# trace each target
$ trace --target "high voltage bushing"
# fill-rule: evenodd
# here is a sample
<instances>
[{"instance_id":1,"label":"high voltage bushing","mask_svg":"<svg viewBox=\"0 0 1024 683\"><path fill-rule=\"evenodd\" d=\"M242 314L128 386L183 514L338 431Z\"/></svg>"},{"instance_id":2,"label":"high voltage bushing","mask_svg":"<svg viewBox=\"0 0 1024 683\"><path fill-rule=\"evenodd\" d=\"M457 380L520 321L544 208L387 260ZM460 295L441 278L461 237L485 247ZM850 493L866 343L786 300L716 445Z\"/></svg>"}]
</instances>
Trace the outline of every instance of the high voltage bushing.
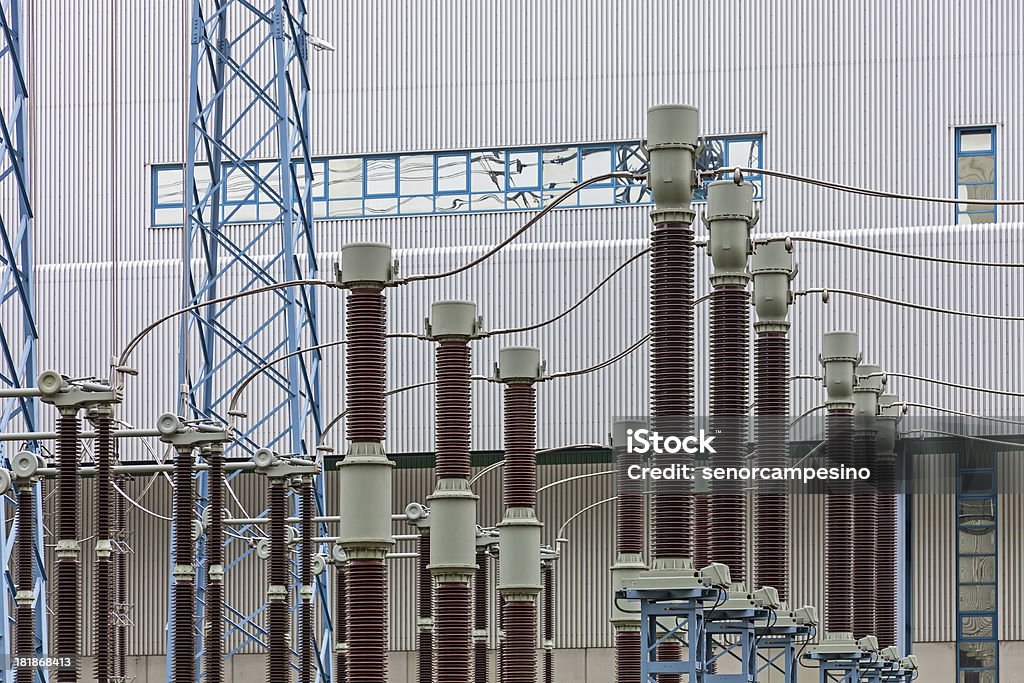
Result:
<instances>
[{"instance_id":1,"label":"high voltage bushing","mask_svg":"<svg viewBox=\"0 0 1024 683\"><path fill-rule=\"evenodd\" d=\"M435 593L433 579L429 568L432 544L431 540L431 512L420 503L411 503L405 507L405 513L408 523L417 529L418 534L417 545L416 591L417 611L417 682L422 683L433 683L435 670L434 629L434 611Z\"/></svg>"},{"instance_id":2,"label":"high voltage bushing","mask_svg":"<svg viewBox=\"0 0 1024 683\"><path fill-rule=\"evenodd\" d=\"M196 646L196 596L194 546L201 532L202 526L195 513L194 466L194 450L221 446L231 440L225 426L217 423L203 422L188 423L172 413L164 413L158 418L157 425L161 441L171 445L177 453L174 474L173 557L173 619L174 648L171 654L173 667L172 680L176 683L194 683L196 676L195 668Z\"/></svg>"},{"instance_id":3,"label":"high voltage bushing","mask_svg":"<svg viewBox=\"0 0 1024 683\"><path fill-rule=\"evenodd\" d=\"M484 530L478 526L476 540L476 568L473 587L474 595L473 633L474 643L474 683L488 683L489 608L491 593L489 564L491 559L491 551L499 542L498 532L492 529Z\"/></svg>"},{"instance_id":4,"label":"high voltage bushing","mask_svg":"<svg viewBox=\"0 0 1024 683\"><path fill-rule=\"evenodd\" d=\"M895 610L895 604L878 604L875 560L878 544L878 516L876 488L879 483L875 469L878 407L885 379L879 366L862 363L856 367L856 385L854 391L854 429L853 442L855 467L869 469L874 475L869 481L857 482L853 488L856 512L854 523L855 541L860 548L867 547L871 552L855 551L854 564L852 568L855 602L853 626L856 640L875 633L877 614L880 609Z\"/></svg>"},{"instance_id":5,"label":"high voltage bushing","mask_svg":"<svg viewBox=\"0 0 1024 683\"><path fill-rule=\"evenodd\" d=\"M436 460L436 486L433 494L427 499L430 506L431 534L429 570L437 584L437 602L434 634L436 645L437 683L469 683L472 669L473 650L470 583L476 570L476 507L478 498L469 487L471 435L471 356L469 341L478 337L481 331L481 321L474 303L463 301L445 301L432 304L430 316L426 322L426 337L438 342L435 357L436 401L435 416Z\"/></svg>"},{"instance_id":6,"label":"high voltage bushing","mask_svg":"<svg viewBox=\"0 0 1024 683\"><path fill-rule=\"evenodd\" d=\"M114 461L113 412L111 405L100 405L89 409L88 418L93 424L97 435L95 446L96 471L94 511L96 530L93 607L94 615L94 642L110 644L114 642L111 618L113 610L113 587L112 538L113 490L112 469ZM97 683L108 683L114 676L113 648L105 646L96 648L94 663L94 672Z\"/></svg>"},{"instance_id":7,"label":"high voltage bushing","mask_svg":"<svg viewBox=\"0 0 1024 683\"><path fill-rule=\"evenodd\" d=\"M314 632L314 591L313 580L314 542L313 544L315 506L312 474L299 475L297 482L299 491L300 511L300 543L301 551L299 565L300 595L299 616L299 635L300 683L313 683L315 677L314 658L316 647Z\"/></svg>"},{"instance_id":8,"label":"high voltage bushing","mask_svg":"<svg viewBox=\"0 0 1024 683\"><path fill-rule=\"evenodd\" d=\"M853 637L853 621L854 599L852 572L855 558L854 529L855 502L852 490L847 482L842 481L829 484L825 505L826 530L825 535L826 602L825 613L826 638L815 650L816 653L835 655L857 651L857 644ZM832 465L849 465L852 460L853 419L855 376L855 368L860 359L857 334L853 332L839 331L825 333L819 359L824 368L824 384L827 394L826 406L828 411L826 426L827 455Z\"/></svg>"},{"instance_id":9,"label":"high voltage bushing","mask_svg":"<svg viewBox=\"0 0 1024 683\"><path fill-rule=\"evenodd\" d=\"M109 406L120 402L122 394L105 383L94 381L72 381L52 370L40 374L36 384L42 395L41 400L54 406L60 411L57 420L57 530L56 563L54 574L56 610L52 654L58 657L71 657L78 661L81 637L80 610L80 522L79 440L80 428L78 415L79 409L96 406ZM78 680L78 674L77 667L57 670L55 680L59 683L71 683Z\"/></svg>"},{"instance_id":10,"label":"high voltage bushing","mask_svg":"<svg viewBox=\"0 0 1024 683\"><path fill-rule=\"evenodd\" d=\"M504 485L504 517L500 525L499 590L504 600L503 617L504 629L502 683L535 683L537 679L537 597L541 590L541 565L540 542L542 525L536 516L536 396L535 383L544 377L545 368L538 349L527 347L508 347L500 349L495 371L496 379L505 384L504 403L504 440L505 448Z\"/></svg>"},{"instance_id":11,"label":"high voltage bushing","mask_svg":"<svg viewBox=\"0 0 1024 683\"><path fill-rule=\"evenodd\" d=\"M877 419L876 467L878 512L877 538L874 555L878 605L892 605L891 609L882 608L876 611L875 634L882 648L894 646L897 642L897 573L896 560L897 488L896 453L897 429L903 413L896 395L884 394L879 397L879 415Z\"/></svg>"},{"instance_id":12,"label":"high voltage bushing","mask_svg":"<svg viewBox=\"0 0 1024 683\"><path fill-rule=\"evenodd\" d=\"M752 256L753 302L757 316L754 326L757 335L755 347L755 397L757 465L770 468L787 466L789 462L789 428L790 400L789 396L790 356L788 334L789 327L788 314L792 299L791 282L798 270L793 260L790 246L781 241L756 244ZM780 601L789 601L788 549L789 545L789 502L787 485L768 482L760 484L755 496L754 537L754 586L773 586L778 592Z\"/></svg>"},{"instance_id":13,"label":"high voltage bushing","mask_svg":"<svg viewBox=\"0 0 1024 683\"><path fill-rule=\"evenodd\" d=\"M630 420L616 420L612 426L611 442L616 461L616 557L612 568L612 599L611 622L615 630L615 663L617 683L635 683L640 678L640 654L641 650L639 602L614 599L615 593L625 588L627 582L640 576L647 568L643 558L644 542L644 488L641 480L631 478L627 475L630 466L642 464L642 455L629 452L627 431L647 428L646 422Z\"/></svg>"},{"instance_id":14,"label":"high voltage bushing","mask_svg":"<svg viewBox=\"0 0 1024 683\"><path fill-rule=\"evenodd\" d=\"M710 417L716 434L716 454L709 458L717 467L743 467L746 463L748 385L749 381L749 282L748 261L751 250L750 232L757 219L753 204L754 188L750 183L725 180L709 183L705 220L710 232L708 247L713 261L711 313ZM709 520L696 520L695 533L708 532L709 561L727 564L737 592L745 594L747 577L746 554L746 494L740 481L714 480L710 484Z\"/></svg>"},{"instance_id":15,"label":"high voltage bushing","mask_svg":"<svg viewBox=\"0 0 1024 683\"><path fill-rule=\"evenodd\" d=\"M385 555L394 542L391 534L392 474L393 463L385 455L383 444L386 423L385 398L386 365L384 288L393 284L396 270L390 247L383 244L362 243L343 246L338 283L349 291L346 301L346 426L348 449L339 467L340 495L340 542L348 557L348 683L385 683L387 679L387 601L388 593Z\"/></svg>"},{"instance_id":16,"label":"high voltage bushing","mask_svg":"<svg viewBox=\"0 0 1024 683\"><path fill-rule=\"evenodd\" d=\"M347 682L347 660L348 636L346 618L348 607L348 593L346 571L347 557L341 545L336 542L332 547L331 559L335 570L334 595L335 599L333 631L335 640L334 647L334 681L341 683Z\"/></svg>"},{"instance_id":17,"label":"high voltage bushing","mask_svg":"<svg viewBox=\"0 0 1024 683\"><path fill-rule=\"evenodd\" d=\"M23 657L35 657L35 616L34 612L35 592L35 490L38 479L36 472L45 463L38 454L28 451L20 451L11 460L13 480L17 487L17 538L16 567L17 591L15 595L16 610L15 619L15 649L10 653ZM33 667L18 667L16 675L16 683L33 683L35 676ZM0 497L10 490L11 477L6 470L0 470Z\"/></svg>"},{"instance_id":18,"label":"high voltage bushing","mask_svg":"<svg viewBox=\"0 0 1024 683\"><path fill-rule=\"evenodd\" d=\"M210 467L208 474L208 505L203 515L208 517L205 560L206 588L204 611L204 678L207 683L221 683L223 679L223 659L224 551L224 444L214 442L204 446L203 452Z\"/></svg>"},{"instance_id":19,"label":"high voltage bushing","mask_svg":"<svg viewBox=\"0 0 1024 683\"><path fill-rule=\"evenodd\" d=\"M555 566L559 556L558 552L546 546L541 549L542 588L542 640L541 645L543 650L542 683L555 683L554 672L554 654L556 627L556 595Z\"/></svg>"}]
</instances>

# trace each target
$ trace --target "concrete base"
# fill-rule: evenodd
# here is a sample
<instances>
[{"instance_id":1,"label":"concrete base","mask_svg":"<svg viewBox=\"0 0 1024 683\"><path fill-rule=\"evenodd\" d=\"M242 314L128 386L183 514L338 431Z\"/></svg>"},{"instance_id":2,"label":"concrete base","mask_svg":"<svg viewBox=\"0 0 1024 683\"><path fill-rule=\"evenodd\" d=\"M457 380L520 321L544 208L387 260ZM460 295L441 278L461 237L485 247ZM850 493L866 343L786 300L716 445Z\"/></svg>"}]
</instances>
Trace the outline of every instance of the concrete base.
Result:
<instances>
[{"instance_id":1,"label":"concrete base","mask_svg":"<svg viewBox=\"0 0 1024 683\"><path fill-rule=\"evenodd\" d=\"M586 649L564 649L555 651L555 677L557 683L614 683L614 650L609 648ZM954 683L956 679L955 643L917 643L913 650L917 656L921 668L918 680L930 683ZM261 654L241 654L231 658L225 665L226 680L235 683L251 683L265 679L266 656ZM129 676L135 677L135 683L166 683L166 658L161 655L129 657ZM416 652L396 651L389 654L389 683L416 683ZM1000 680L1014 681L1016 672L1024 671L1024 641L1013 641L1000 644L1000 666L1003 676ZM80 681L84 683L93 683L93 658L83 657ZM817 683L817 669L800 667L800 683ZM761 674L758 683L782 683L781 674ZM492 650L489 680L497 681L496 655ZM733 670L726 666L719 670L724 674Z\"/></svg>"}]
</instances>

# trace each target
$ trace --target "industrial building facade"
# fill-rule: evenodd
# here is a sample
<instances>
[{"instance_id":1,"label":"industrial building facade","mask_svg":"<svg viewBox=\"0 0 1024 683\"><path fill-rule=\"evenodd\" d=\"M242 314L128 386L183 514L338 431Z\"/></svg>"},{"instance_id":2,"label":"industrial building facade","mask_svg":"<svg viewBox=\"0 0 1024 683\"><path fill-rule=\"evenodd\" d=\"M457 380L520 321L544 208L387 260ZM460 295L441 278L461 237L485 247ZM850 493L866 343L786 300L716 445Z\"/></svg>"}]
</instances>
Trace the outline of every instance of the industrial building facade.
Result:
<instances>
[{"instance_id":1,"label":"industrial building facade","mask_svg":"<svg viewBox=\"0 0 1024 683\"><path fill-rule=\"evenodd\" d=\"M680 102L698 106L705 143L702 167L746 166L891 192L976 199L1024 197L1024 49L1020 34L1024 10L1015 3L944 0L938 3L695 2L477 3L383 1L371 3L309 3L309 29L337 49L310 52L313 215L320 274L329 274L346 243L383 242L393 245L403 274L442 272L480 256L570 187L595 175L646 168L645 113L649 105ZM71 377L98 375L138 329L181 304L190 3L153 0L100 7L76 2L43 0L27 5L35 261L41 369L52 367ZM887 388L911 403L1009 420L1023 413L1018 321L973 318L891 305L894 300L947 310L1020 317L1024 283L1020 270L960 266L797 242L795 290L857 290L883 300L814 292L797 298L791 314L794 375L818 376L821 335L829 330L857 330L865 358L891 371L943 380L940 384L891 377ZM903 645L920 656L922 681L1024 682L1024 462L1012 447L979 464L940 444L913 477L970 484L923 489L907 498L900 521L907 554L900 614L908 627ZM388 332L421 334L432 301L475 300L490 330L548 320L578 300L617 266L647 247L652 199L641 179L591 185L478 268L397 292L389 302ZM861 244L878 250L986 262L1024 262L1022 207L897 201L751 173L760 218L754 236L789 234ZM612 680L611 579L615 523L612 505L574 514L615 494L611 476L568 481L539 495L544 542L566 537L557 566L556 680L601 683ZM606 442L613 417L648 414L648 352L644 347L596 373L550 381L539 388L539 447L585 446L541 459L538 485L610 469ZM551 372L589 367L623 351L647 332L647 258L642 256L566 318L546 327L473 344L474 373L490 376L500 345L539 346ZM166 677L171 492L160 477L130 481L131 666L138 683ZM388 454L396 458L395 501L423 503L432 490L433 400L426 386L389 397ZM119 419L143 427L179 404L178 335L169 327L140 346ZM823 566L823 496L795 498L790 559L794 602L824 605ZM414 562L391 561L391 681L415 681L416 632ZM267 202L251 175L263 172L258 161L228 182L229 225L240 245L259 233ZM473 451L480 467L501 457L501 391L482 381L474 386ZM389 339L391 389L431 380L432 346L418 339ZM257 611L264 598L265 562L249 556L227 575L228 601L242 613ZM324 350L320 412L325 422L344 410L343 350ZM320 337L326 342L343 336L342 295L328 289L318 298ZM261 649L234 634L233 680L263 673ZM697 312L697 412L707 411L707 312ZM271 413L279 398L271 381L258 380L245 397L249 421ZM480 478L480 524L500 522L500 477ZM261 480L241 475L235 483L239 513L262 511ZM793 381L794 416L824 402L820 381ZM164 458L155 439L121 445L122 461ZM252 298L233 309L242 323L266 319L266 305ZM708 291L709 259L698 249L697 293ZM275 413L255 434L280 432L285 417ZM336 502L336 473L327 472L325 506ZM965 532L964 521L980 515L992 528ZM239 377L249 370L236 358L219 372ZM236 538L228 544L230 560L250 549ZM985 433L1005 437L1021 430L1004 423ZM964 385L1008 389L1006 394L963 390ZM265 263L258 245L246 256ZM19 324L5 307L3 325ZM85 634L86 655L98 646Z\"/></svg>"}]
</instances>

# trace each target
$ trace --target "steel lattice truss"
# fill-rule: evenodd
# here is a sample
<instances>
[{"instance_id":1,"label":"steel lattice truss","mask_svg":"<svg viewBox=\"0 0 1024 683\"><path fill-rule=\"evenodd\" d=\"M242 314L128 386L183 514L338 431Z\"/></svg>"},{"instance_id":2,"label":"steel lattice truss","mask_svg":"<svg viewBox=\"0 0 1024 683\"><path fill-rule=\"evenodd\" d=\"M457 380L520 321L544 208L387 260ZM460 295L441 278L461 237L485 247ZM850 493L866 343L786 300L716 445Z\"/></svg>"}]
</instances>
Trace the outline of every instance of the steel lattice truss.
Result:
<instances>
[{"instance_id":1,"label":"steel lattice truss","mask_svg":"<svg viewBox=\"0 0 1024 683\"><path fill-rule=\"evenodd\" d=\"M305 2L301 0L193 0L189 118L185 180L185 239L184 304L188 305L277 283L318 277L312 229L312 173L308 131L309 87ZM239 301L205 307L188 316L181 326L179 373L182 395L182 414L228 422L227 408L235 389L248 374L263 369L259 394L261 409L249 418L228 455L238 457L264 446L286 453L311 455L320 435L320 354L303 352L267 369L266 360L318 344L316 294L312 287L293 286ZM260 625L262 609L246 612L225 603L225 638L243 636L241 644L227 649L230 656L252 643L263 645L265 631ZM322 680L330 679L330 618L326 618L316 657ZM325 617L329 606L325 580L317 578L316 596ZM231 570L242 561L258 561L250 549L226 566L225 585L231 585ZM258 215L245 215L240 197L258 197ZM197 571L197 612L201 614L205 580ZM318 514L323 514L323 481L315 481ZM206 480L199 475L199 496L206 499ZM197 560L202 563L204 550L200 544ZM173 651L169 628L168 655Z\"/></svg>"},{"instance_id":2,"label":"steel lattice truss","mask_svg":"<svg viewBox=\"0 0 1024 683\"><path fill-rule=\"evenodd\" d=\"M34 386L38 335L34 311L33 258L31 237L32 217L28 157L28 92L23 29L23 8L21 0L0 0L0 82L12 84L11 90L0 94L0 249L0 388L24 388ZM16 525L9 524L14 498L9 495L0 504L0 550L2 554L4 586L0 606L0 655L10 655L14 647L12 620L16 585L11 563L14 549ZM36 483L36 556L36 578L34 582L37 652L46 652L46 632L45 575L42 556L43 535L40 487ZM0 433L13 425L29 432L37 428L38 404L36 398L23 397L4 400L0 405ZM0 443L0 466L9 467L9 449L17 445ZM0 681L14 681L14 671L0 671Z\"/></svg>"}]
</instances>

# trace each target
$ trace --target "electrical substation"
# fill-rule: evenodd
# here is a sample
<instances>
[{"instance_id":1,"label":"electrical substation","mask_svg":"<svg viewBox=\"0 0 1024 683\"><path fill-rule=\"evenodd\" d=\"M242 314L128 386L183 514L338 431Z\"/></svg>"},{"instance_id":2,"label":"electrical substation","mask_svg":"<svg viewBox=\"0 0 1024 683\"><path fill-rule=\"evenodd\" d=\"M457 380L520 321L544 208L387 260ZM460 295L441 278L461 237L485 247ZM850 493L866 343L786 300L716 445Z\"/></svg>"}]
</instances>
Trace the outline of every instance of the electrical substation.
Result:
<instances>
[{"instance_id":1,"label":"electrical substation","mask_svg":"<svg viewBox=\"0 0 1024 683\"><path fill-rule=\"evenodd\" d=\"M1024 322L1024 123L1020 8L942 0L949 17L922 24L908 9L858 1L853 15L744 3L523 3L320 3L289 0L159 0L85 10L56 0L0 0L0 553L0 683L759 683L1011 683L1024 677L1024 384L1017 359ZM710 25L733 37L712 46Z\"/></svg>"}]
</instances>

